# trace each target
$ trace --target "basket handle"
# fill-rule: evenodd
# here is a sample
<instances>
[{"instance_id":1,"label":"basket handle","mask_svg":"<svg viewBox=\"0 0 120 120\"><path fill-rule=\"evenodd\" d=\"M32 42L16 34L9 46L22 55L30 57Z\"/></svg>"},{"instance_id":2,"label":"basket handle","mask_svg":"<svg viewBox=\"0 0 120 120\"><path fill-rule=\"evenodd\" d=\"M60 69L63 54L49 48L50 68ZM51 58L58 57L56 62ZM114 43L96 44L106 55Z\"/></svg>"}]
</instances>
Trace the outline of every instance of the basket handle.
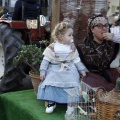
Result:
<instances>
[{"instance_id":1,"label":"basket handle","mask_svg":"<svg viewBox=\"0 0 120 120\"><path fill-rule=\"evenodd\" d=\"M95 98L97 101L100 95L101 95L105 92L106 92L104 87L99 87L95 93Z\"/></svg>"},{"instance_id":2,"label":"basket handle","mask_svg":"<svg viewBox=\"0 0 120 120\"><path fill-rule=\"evenodd\" d=\"M115 116L115 120L118 120L118 117L120 119L120 109L118 109L117 111L116 109L114 116ZM119 115L117 115L118 113Z\"/></svg>"}]
</instances>

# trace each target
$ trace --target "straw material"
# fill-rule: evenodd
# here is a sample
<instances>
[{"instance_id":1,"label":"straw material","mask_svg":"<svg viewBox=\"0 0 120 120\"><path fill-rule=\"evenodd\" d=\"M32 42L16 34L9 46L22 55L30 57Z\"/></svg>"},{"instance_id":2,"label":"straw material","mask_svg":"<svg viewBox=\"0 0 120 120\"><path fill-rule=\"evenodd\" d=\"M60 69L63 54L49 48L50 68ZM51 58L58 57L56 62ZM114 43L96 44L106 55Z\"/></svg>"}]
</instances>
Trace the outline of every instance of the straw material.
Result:
<instances>
[{"instance_id":1,"label":"straw material","mask_svg":"<svg viewBox=\"0 0 120 120\"><path fill-rule=\"evenodd\" d=\"M97 120L120 120L120 92L117 92L114 88L112 91L108 92L105 91L104 88L99 88L97 92L96 93L96 100L97 116Z\"/></svg>"}]
</instances>

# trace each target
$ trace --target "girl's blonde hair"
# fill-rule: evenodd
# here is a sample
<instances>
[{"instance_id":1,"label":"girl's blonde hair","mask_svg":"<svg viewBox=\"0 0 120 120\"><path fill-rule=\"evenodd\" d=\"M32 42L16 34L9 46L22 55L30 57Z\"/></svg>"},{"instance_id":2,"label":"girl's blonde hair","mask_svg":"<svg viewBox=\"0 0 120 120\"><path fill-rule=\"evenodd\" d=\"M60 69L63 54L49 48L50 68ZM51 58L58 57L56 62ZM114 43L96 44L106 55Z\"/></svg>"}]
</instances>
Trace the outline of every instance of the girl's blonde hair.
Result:
<instances>
[{"instance_id":1,"label":"girl's blonde hair","mask_svg":"<svg viewBox=\"0 0 120 120\"><path fill-rule=\"evenodd\" d=\"M72 26L70 23L66 22L62 22L58 24L57 24L54 29L52 33L52 38L55 40L60 40L59 36L60 37L59 35L61 34L65 34L66 30L73 27Z\"/></svg>"}]
</instances>

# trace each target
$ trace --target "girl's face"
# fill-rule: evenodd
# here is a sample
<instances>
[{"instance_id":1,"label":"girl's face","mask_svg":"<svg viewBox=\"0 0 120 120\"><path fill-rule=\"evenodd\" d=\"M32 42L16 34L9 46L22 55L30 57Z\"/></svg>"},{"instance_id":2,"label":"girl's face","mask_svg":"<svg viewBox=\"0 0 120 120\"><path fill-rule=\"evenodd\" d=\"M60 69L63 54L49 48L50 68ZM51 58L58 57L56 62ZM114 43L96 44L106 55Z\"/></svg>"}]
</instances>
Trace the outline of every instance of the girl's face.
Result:
<instances>
[{"instance_id":1,"label":"girl's face","mask_svg":"<svg viewBox=\"0 0 120 120\"><path fill-rule=\"evenodd\" d=\"M94 26L95 27L91 28L91 32L92 30L94 40L98 43L102 43L103 39L104 41L103 37L103 33L104 33L108 32L109 29L109 25L106 20L99 20L101 21L97 21Z\"/></svg>"},{"instance_id":2,"label":"girl's face","mask_svg":"<svg viewBox=\"0 0 120 120\"><path fill-rule=\"evenodd\" d=\"M60 41L64 44L70 44L70 43L73 39L73 30L74 29L71 28L67 29L65 33L62 35L61 36L61 40L63 41Z\"/></svg>"}]
</instances>

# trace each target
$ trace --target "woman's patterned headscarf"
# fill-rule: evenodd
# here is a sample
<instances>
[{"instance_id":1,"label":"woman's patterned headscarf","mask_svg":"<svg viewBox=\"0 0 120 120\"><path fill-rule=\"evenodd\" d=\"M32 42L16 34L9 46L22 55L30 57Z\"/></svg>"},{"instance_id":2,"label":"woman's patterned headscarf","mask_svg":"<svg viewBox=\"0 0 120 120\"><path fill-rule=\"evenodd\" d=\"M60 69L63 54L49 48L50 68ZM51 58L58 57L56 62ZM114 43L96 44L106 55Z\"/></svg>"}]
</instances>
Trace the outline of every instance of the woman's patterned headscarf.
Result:
<instances>
[{"instance_id":1,"label":"woman's patterned headscarf","mask_svg":"<svg viewBox=\"0 0 120 120\"><path fill-rule=\"evenodd\" d=\"M106 22L108 22L105 17L104 17L101 15L96 15L98 16L94 16L88 19L88 35L86 35L92 39L93 39L93 34L91 30L91 28L95 26L97 24L95 23L102 20L106 20Z\"/></svg>"},{"instance_id":2,"label":"woman's patterned headscarf","mask_svg":"<svg viewBox=\"0 0 120 120\"><path fill-rule=\"evenodd\" d=\"M106 18L100 15L96 16L95 16L88 19L88 27L93 27L96 23L98 21L102 20L106 20L107 22Z\"/></svg>"}]
</instances>

